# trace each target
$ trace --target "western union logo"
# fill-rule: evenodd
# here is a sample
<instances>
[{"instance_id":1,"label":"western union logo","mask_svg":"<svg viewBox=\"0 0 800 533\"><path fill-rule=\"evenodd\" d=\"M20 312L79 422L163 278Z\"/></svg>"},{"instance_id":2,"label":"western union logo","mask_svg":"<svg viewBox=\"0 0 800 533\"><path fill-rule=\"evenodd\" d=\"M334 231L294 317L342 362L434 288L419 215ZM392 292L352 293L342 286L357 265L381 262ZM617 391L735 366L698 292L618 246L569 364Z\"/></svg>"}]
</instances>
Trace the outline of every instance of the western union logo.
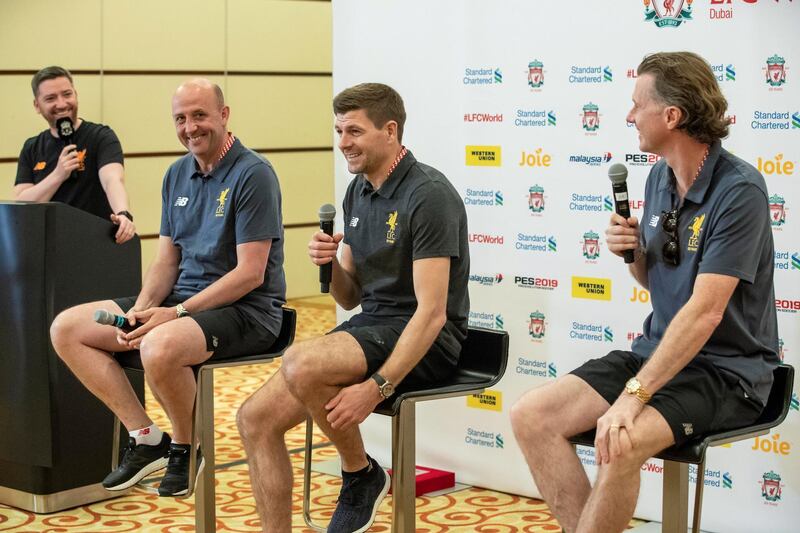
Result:
<instances>
[{"instance_id":1,"label":"western union logo","mask_svg":"<svg viewBox=\"0 0 800 533\"><path fill-rule=\"evenodd\" d=\"M572 276L572 298L578 298L611 301L611 291L612 279L582 277Z\"/></svg>"},{"instance_id":2,"label":"western union logo","mask_svg":"<svg viewBox=\"0 0 800 533\"><path fill-rule=\"evenodd\" d=\"M466 146L466 166L501 166L501 146Z\"/></svg>"},{"instance_id":3,"label":"western union logo","mask_svg":"<svg viewBox=\"0 0 800 533\"><path fill-rule=\"evenodd\" d=\"M467 397L467 407L497 411L502 411L502 392L500 391L487 390L482 393L473 395Z\"/></svg>"}]
</instances>

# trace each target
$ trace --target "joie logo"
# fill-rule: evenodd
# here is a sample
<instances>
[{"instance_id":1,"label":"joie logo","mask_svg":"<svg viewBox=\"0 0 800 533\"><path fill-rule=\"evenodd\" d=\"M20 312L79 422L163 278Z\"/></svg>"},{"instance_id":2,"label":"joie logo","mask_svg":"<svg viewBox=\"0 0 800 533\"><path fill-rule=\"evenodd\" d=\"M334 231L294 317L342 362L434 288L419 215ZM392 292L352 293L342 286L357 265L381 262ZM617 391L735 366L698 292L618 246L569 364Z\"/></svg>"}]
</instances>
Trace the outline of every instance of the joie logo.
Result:
<instances>
[{"instance_id":1,"label":"joie logo","mask_svg":"<svg viewBox=\"0 0 800 533\"><path fill-rule=\"evenodd\" d=\"M539 148L532 152L528 152L522 151L520 160L517 166L540 167L551 167L552 157L546 153L542 153L543 149Z\"/></svg>"},{"instance_id":2,"label":"joie logo","mask_svg":"<svg viewBox=\"0 0 800 533\"><path fill-rule=\"evenodd\" d=\"M775 155L773 159L765 159L761 157L757 158L757 168L763 175L793 175L795 170L795 162L793 161L784 160L784 153L780 153Z\"/></svg>"}]
</instances>

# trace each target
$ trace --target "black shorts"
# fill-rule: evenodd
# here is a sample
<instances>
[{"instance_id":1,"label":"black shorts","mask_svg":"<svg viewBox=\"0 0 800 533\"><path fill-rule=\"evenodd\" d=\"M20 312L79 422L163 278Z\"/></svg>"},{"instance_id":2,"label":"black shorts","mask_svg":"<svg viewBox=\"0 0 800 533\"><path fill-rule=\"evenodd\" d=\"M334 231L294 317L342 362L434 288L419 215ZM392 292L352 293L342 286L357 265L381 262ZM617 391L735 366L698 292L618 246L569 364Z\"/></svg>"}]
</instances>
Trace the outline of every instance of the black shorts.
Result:
<instances>
[{"instance_id":1,"label":"black shorts","mask_svg":"<svg viewBox=\"0 0 800 533\"><path fill-rule=\"evenodd\" d=\"M377 318L358 314L334 328L330 333L345 332L354 337L364 352L367 363L367 371L364 378L369 377L380 368L392 352L400 336L408 323L408 319L400 318ZM441 332L427 353L403 380L400 390L420 388L436 384L450 377L457 367L459 353L452 354L452 349L446 349L447 344L442 338Z\"/></svg>"},{"instance_id":2,"label":"black shorts","mask_svg":"<svg viewBox=\"0 0 800 533\"><path fill-rule=\"evenodd\" d=\"M764 409L759 401L749 397L739 383L737 376L718 368L700 354L690 361L678 374L655 393L648 404L659 412L669 424L677 444L681 444L697 436L713 431L719 431L745 426L755 421ZM633 352L616 350L601 358L590 360L571 372L586 382L602 396L609 404L613 404L623 391L625 383L641 369L647 360Z\"/></svg>"},{"instance_id":3,"label":"black shorts","mask_svg":"<svg viewBox=\"0 0 800 533\"><path fill-rule=\"evenodd\" d=\"M275 336L235 306L231 305L215 309L193 313L189 318L193 319L200 327L204 334L206 341L206 350L213 352L209 360L219 360L247 355L251 355L267 353L276 340ZM127 312L135 303L136 297L125 297L112 300L121 308L123 312ZM184 300L171 293L160 305L171 308Z\"/></svg>"}]
</instances>

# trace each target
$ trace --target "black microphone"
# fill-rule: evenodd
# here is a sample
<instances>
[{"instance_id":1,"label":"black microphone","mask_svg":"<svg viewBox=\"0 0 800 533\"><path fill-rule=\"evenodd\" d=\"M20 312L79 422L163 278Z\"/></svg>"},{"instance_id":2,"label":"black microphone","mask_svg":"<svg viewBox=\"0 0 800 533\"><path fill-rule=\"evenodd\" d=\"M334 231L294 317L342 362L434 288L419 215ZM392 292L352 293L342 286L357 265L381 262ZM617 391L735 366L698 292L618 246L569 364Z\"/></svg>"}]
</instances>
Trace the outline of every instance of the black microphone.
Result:
<instances>
[{"instance_id":1,"label":"black microphone","mask_svg":"<svg viewBox=\"0 0 800 533\"><path fill-rule=\"evenodd\" d=\"M614 196L615 212L626 219L630 218L630 212L628 192L626 181L628 175L628 171L624 164L616 163L609 166L608 175L611 182ZM626 250L623 252L624 262L627 264L633 263L635 259L633 250Z\"/></svg>"},{"instance_id":2,"label":"black microphone","mask_svg":"<svg viewBox=\"0 0 800 533\"><path fill-rule=\"evenodd\" d=\"M66 145L64 146L73 144L74 127L71 118L67 117L63 117L56 120L56 128L59 138L63 140ZM76 177L76 171L71 171L70 178Z\"/></svg>"},{"instance_id":3,"label":"black microphone","mask_svg":"<svg viewBox=\"0 0 800 533\"><path fill-rule=\"evenodd\" d=\"M132 327L126 318L127 317L113 314L105 310L100 309L94 312L94 321L103 325L110 325L121 329L126 332L132 331L142 325L142 323L138 322Z\"/></svg>"},{"instance_id":4,"label":"black microphone","mask_svg":"<svg viewBox=\"0 0 800 533\"><path fill-rule=\"evenodd\" d=\"M334 220L337 211L334 206L330 204L325 204L320 207L318 214L320 222L320 230L329 236L333 236ZM320 265L319 278L321 290L322 293L329 293L332 276L332 265L333 261L323 265Z\"/></svg>"},{"instance_id":5,"label":"black microphone","mask_svg":"<svg viewBox=\"0 0 800 533\"><path fill-rule=\"evenodd\" d=\"M73 144L74 127L71 118L67 117L63 117L56 120L56 128L59 138L65 142L65 145Z\"/></svg>"}]
</instances>

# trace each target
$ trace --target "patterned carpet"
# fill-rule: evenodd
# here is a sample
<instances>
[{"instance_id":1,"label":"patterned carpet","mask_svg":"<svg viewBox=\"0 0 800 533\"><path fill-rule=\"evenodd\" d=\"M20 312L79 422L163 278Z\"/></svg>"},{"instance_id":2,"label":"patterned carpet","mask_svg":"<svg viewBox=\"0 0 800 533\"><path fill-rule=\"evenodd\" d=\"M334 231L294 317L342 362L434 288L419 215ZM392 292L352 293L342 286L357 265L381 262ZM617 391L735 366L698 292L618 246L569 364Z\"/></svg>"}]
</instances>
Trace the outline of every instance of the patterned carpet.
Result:
<instances>
[{"instance_id":1,"label":"patterned carpet","mask_svg":"<svg viewBox=\"0 0 800 533\"><path fill-rule=\"evenodd\" d=\"M194 531L194 498L184 499L161 498L146 488L136 488L130 495L49 515L37 515L0 505L0 531L48 533L75 532L148 532L171 533ZM235 424L235 414L240 404L278 369L280 362L267 365L245 366L215 371L215 394L217 531L251 532L260 531L250 486L244 452ZM546 505L540 501L478 488L470 488L442 496L417 498L417 532L525 532L532 533L561 531ZM288 304L298 310L297 340L318 336L335 326L333 301L325 298L294 300ZM287 435L287 445L290 450L295 473L293 501L293 532L306 532L302 517L302 451L305 429L301 423ZM328 522L334 508L340 482L338 478L315 472L312 476L314 517L321 523ZM391 531L391 495L383 501L371 532ZM148 393L147 411L162 428L170 427L167 417ZM330 460L337 453L331 446L314 450L313 461ZM323 434L316 434L315 443L326 442ZM158 478L147 481L158 486Z\"/></svg>"}]
</instances>

